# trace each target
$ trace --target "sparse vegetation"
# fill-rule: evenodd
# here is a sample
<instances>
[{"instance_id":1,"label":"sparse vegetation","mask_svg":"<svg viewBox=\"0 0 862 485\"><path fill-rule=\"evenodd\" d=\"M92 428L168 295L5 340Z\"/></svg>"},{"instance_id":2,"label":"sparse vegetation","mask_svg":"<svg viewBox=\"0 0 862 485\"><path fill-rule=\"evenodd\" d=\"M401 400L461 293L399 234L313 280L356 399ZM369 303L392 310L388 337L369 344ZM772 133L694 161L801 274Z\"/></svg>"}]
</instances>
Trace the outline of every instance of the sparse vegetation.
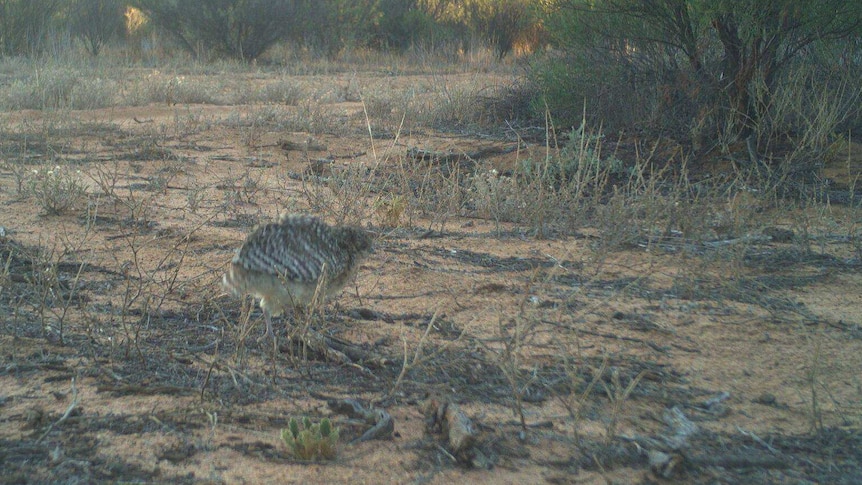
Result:
<instances>
[{"instance_id":1,"label":"sparse vegetation","mask_svg":"<svg viewBox=\"0 0 862 485\"><path fill-rule=\"evenodd\" d=\"M186 53L138 11L135 31L84 47L78 34L56 35L69 10L52 12L43 47L0 58L0 356L0 408L0 475L16 482L185 481L279 481L453 481L469 466L479 481L522 481L525 473L555 482L583 481L799 481L837 483L859 474L860 330L860 179L858 43L847 38L805 45L769 84L762 74L746 83L755 111L724 112L715 94L685 91L688 60L672 49L583 50L584 71L558 61L572 47L517 22L548 13L531 1L506 2L531 13L516 20L486 1L324 2L290 36L310 34L302 45L291 37L252 51L232 33L229 46L196 42ZM315 213L331 223L359 225L373 233L376 248L334 304L320 301L275 321L276 347L257 340L262 314L251 298L233 299L219 286L226 265L246 233L284 211ZM715 74L722 40L710 37L701 43L708 76ZM285 416L318 416L324 403L350 416L337 424ZM529 41L558 43L523 62ZM416 406L425 401L436 403L423 426ZM641 8L634 2L596 2L596 6ZM380 406L354 416L362 399ZM202 14L200 24L223 25ZM589 64L609 56L617 63Z\"/></svg>"}]
</instances>

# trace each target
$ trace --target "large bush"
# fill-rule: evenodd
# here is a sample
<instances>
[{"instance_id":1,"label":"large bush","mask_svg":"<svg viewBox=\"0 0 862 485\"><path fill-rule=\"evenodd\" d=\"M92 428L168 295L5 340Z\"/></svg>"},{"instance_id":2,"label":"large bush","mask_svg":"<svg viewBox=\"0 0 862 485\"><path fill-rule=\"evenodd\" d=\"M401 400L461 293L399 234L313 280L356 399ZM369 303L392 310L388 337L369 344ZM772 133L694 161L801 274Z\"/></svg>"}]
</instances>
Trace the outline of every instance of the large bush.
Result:
<instances>
[{"instance_id":1,"label":"large bush","mask_svg":"<svg viewBox=\"0 0 862 485\"><path fill-rule=\"evenodd\" d=\"M424 12L443 26L462 33L462 45L466 46L468 36L472 40L480 40L495 50L500 59L514 49L517 43L534 43L537 32L542 30L541 17L537 14L541 11L540 6L547 2L532 0L419 0L418 3Z\"/></svg>"},{"instance_id":2,"label":"large bush","mask_svg":"<svg viewBox=\"0 0 862 485\"><path fill-rule=\"evenodd\" d=\"M294 34L293 39L309 44L325 52L329 55L335 55L346 47L363 47L369 45L377 30L384 13L379 0L321 0L306 3L300 15L302 22L301 38L297 39Z\"/></svg>"},{"instance_id":3,"label":"large bush","mask_svg":"<svg viewBox=\"0 0 862 485\"><path fill-rule=\"evenodd\" d=\"M42 53L46 48L52 20L63 3L59 0L0 0L0 54L7 55L33 55Z\"/></svg>"},{"instance_id":4,"label":"large bush","mask_svg":"<svg viewBox=\"0 0 862 485\"><path fill-rule=\"evenodd\" d=\"M432 38L438 22L419 5L417 0L140 0L136 4L148 15L155 26L170 34L187 50L197 55L224 55L247 60L259 58L267 48L280 41L287 41L297 45L310 47L333 57L345 48L362 47L405 49L418 39Z\"/></svg>"},{"instance_id":5,"label":"large bush","mask_svg":"<svg viewBox=\"0 0 862 485\"><path fill-rule=\"evenodd\" d=\"M132 3L144 12L157 27L170 34L186 49L198 56L223 55L246 60L255 60L275 43L284 39L297 23L297 13L301 2L293 0L213 0L199 1L177 0L139 0Z\"/></svg>"},{"instance_id":6,"label":"large bush","mask_svg":"<svg viewBox=\"0 0 862 485\"><path fill-rule=\"evenodd\" d=\"M476 33L491 44L500 59L512 51L518 41L524 39L532 30L537 22L535 3L525 0L508 0L486 1L474 0L464 3L469 13L469 22Z\"/></svg>"},{"instance_id":7,"label":"large bush","mask_svg":"<svg viewBox=\"0 0 862 485\"><path fill-rule=\"evenodd\" d=\"M840 82L825 81L826 86L839 86L851 100L859 88L860 52L858 39L862 31L862 3L855 0L830 0L808 3L785 0L557 0L546 17L547 26L561 52L535 70L535 79L542 85L552 112L570 123L578 123L585 107L589 116L613 128L651 129L689 139L698 147L706 148L717 141L726 142L774 133L777 119L770 115L777 101L774 96L824 96L817 83L797 83L796 87L807 91L789 93L781 84L798 77L790 71L806 64ZM840 109L854 109L851 103L836 103ZM833 52L851 50L848 56L836 57ZM834 119L852 119L853 113L844 113ZM786 123L789 118L783 115L780 123Z\"/></svg>"},{"instance_id":8,"label":"large bush","mask_svg":"<svg viewBox=\"0 0 862 485\"><path fill-rule=\"evenodd\" d=\"M71 30L73 35L81 40L89 53L94 56L98 55L105 44L120 37L124 28L125 3L121 0L74 0L69 2L68 15Z\"/></svg>"}]
</instances>

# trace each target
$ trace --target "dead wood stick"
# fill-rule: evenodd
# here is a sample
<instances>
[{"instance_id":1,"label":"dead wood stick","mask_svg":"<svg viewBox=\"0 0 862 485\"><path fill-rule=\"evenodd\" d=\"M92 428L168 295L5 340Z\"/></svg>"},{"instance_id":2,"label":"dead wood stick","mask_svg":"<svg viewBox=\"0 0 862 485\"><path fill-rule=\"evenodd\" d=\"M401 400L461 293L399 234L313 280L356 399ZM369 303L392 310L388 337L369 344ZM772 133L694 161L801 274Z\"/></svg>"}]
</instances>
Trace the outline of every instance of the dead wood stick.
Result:
<instances>
[{"instance_id":1,"label":"dead wood stick","mask_svg":"<svg viewBox=\"0 0 862 485\"><path fill-rule=\"evenodd\" d=\"M456 162L466 160L476 160L490 156L507 154L515 151L523 147L519 145L512 146L503 148L499 147L488 147L470 152L464 152L456 153L442 152L412 147L408 149L407 156L415 160L427 160L441 163Z\"/></svg>"},{"instance_id":2,"label":"dead wood stick","mask_svg":"<svg viewBox=\"0 0 862 485\"><path fill-rule=\"evenodd\" d=\"M389 413L382 409L378 408L367 409L360 403L353 399L338 399L327 401L327 405L332 411L355 419L359 419L373 426L367 430L358 438L353 442L360 442L378 439L390 439L394 430L394 421Z\"/></svg>"},{"instance_id":3,"label":"dead wood stick","mask_svg":"<svg viewBox=\"0 0 862 485\"><path fill-rule=\"evenodd\" d=\"M97 392L110 392L116 395L155 395L159 394L166 395L187 395L197 392L193 389L175 386L153 386L131 385L120 385L116 386L110 385L101 385L96 388Z\"/></svg>"},{"instance_id":4,"label":"dead wood stick","mask_svg":"<svg viewBox=\"0 0 862 485\"><path fill-rule=\"evenodd\" d=\"M72 400L65 412L58 420L50 424L46 430L36 441L37 444L42 442L54 428L68 419L72 411L77 407L79 400L78 390L76 386L76 379L74 376L71 381Z\"/></svg>"},{"instance_id":5,"label":"dead wood stick","mask_svg":"<svg viewBox=\"0 0 862 485\"><path fill-rule=\"evenodd\" d=\"M658 352L665 353L667 352L667 348L659 345L653 342L637 338L624 336L615 334L596 332L584 329L576 328L571 328L577 332L604 338L621 340L639 343L646 345ZM558 323L542 319L542 323L558 326Z\"/></svg>"},{"instance_id":6,"label":"dead wood stick","mask_svg":"<svg viewBox=\"0 0 862 485\"><path fill-rule=\"evenodd\" d=\"M329 360L344 365L354 365L357 361L374 368L383 368L391 362L388 359L374 352L364 350L354 345L335 338L323 335L313 330L309 329L304 335L296 335L289 339L291 343L300 343L305 345L313 351L323 356ZM280 348L281 352L288 349Z\"/></svg>"},{"instance_id":7,"label":"dead wood stick","mask_svg":"<svg viewBox=\"0 0 862 485\"><path fill-rule=\"evenodd\" d=\"M423 407L426 423L430 432L441 432L448 445L447 450L453 455L459 457L467 457L475 446L477 438L477 431L471 419L460 408L457 404L433 398L427 401Z\"/></svg>"},{"instance_id":8,"label":"dead wood stick","mask_svg":"<svg viewBox=\"0 0 862 485\"><path fill-rule=\"evenodd\" d=\"M373 368L385 368L390 362L390 360L374 352L364 350L355 345L333 337L324 336L327 345L331 348L341 352L354 361L358 361Z\"/></svg>"},{"instance_id":9,"label":"dead wood stick","mask_svg":"<svg viewBox=\"0 0 862 485\"><path fill-rule=\"evenodd\" d=\"M758 456L746 455L731 454L727 455L709 455L685 456L686 462L699 466L713 466L727 468L784 468L788 467L787 461L777 457L771 456Z\"/></svg>"}]
</instances>

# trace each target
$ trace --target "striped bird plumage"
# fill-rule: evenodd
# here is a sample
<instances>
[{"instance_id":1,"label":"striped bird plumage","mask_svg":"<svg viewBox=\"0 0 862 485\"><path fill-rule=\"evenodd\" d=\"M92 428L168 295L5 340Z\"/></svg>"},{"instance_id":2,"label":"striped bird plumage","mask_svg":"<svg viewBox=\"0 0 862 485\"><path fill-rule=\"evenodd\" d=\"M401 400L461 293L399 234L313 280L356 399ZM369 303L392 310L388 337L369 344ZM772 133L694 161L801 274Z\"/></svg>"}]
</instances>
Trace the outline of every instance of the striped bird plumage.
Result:
<instances>
[{"instance_id":1,"label":"striped bird plumage","mask_svg":"<svg viewBox=\"0 0 862 485\"><path fill-rule=\"evenodd\" d=\"M259 226L250 234L232 262L248 269L283 277L287 280L304 283L316 283L326 270L327 276L338 275L351 268L362 254L370 248L371 240L361 229L350 227L331 227L316 217L296 215L286 215L281 217L278 223L272 223Z\"/></svg>"},{"instance_id":2,"label":"striped bird plumage","mask_svg":"<svg viewBox=\"0 0 862 485\"><path fill-rule=\"evenodd\" d=\"M236 294L252 294L260 299L260 304L267 318L267 332L271 333L270 315L278 315L287 307L302 307L312 302L320 284L323 298L331 297L340 290L356 270L362 258L371 251L372 240L369 234L360 228L348 226L330 226L317 217L285 214L281 216L278 222L258 226L250 233L236 254L223 280L224 286Z\"/></svg>"}]
</instances>

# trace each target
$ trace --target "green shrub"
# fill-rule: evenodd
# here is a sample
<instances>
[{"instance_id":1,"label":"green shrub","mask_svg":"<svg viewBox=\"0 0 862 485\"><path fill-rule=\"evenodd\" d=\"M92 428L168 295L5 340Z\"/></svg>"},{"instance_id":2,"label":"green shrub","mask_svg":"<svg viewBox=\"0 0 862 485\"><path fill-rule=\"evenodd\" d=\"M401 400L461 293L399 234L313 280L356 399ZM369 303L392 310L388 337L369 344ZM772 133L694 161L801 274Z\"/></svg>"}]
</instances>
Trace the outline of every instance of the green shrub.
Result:
<instances>
[{"instance_id":1,"label":"green shrub","mask_svg":"<svg viewBox=\"0 0 862 485\"><path fill-rule=\"evenodd\" d=\"M544 184L558 190L570 186L573 182L581 184L592 184L605 180L608 176L618 177L626 174L626 168L623 161L613 156L602 158L601 151L602 134L587 133L583 124L577 129L569 132L567 141L555 156L536 161L530 159L522 160L518 175L528 180L539 180Z\"/></svg>"},{"instance_id":2,"label":"green shrub","mask_svg":"<svg viewBox=\"0 0 862 485\"><path fill-rule=\"evenodd\" d=\"M302 460L328 460L334 458L337 453L337 444L339 437L339 428L333 428L329 419L325 418L315 425L306 416L302 421L302 428L296 418L290 418L288 429L281 429L281 438L287 446L293 456Z\"/></svg>"}]
</instances>

